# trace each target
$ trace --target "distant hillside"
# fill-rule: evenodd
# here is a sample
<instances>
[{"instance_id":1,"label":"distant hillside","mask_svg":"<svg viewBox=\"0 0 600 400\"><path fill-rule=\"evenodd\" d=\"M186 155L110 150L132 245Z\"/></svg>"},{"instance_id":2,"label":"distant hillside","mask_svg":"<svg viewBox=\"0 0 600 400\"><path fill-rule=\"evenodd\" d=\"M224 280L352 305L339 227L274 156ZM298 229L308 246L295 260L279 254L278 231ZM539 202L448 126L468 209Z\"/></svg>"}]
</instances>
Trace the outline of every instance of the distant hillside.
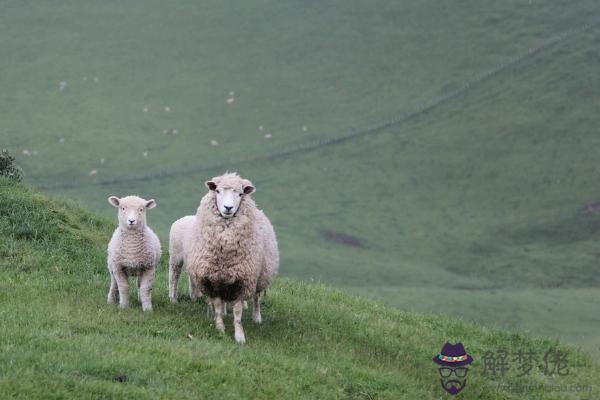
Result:
<instances>
[{"instance_id":1,"label":"distant hillside","mask_svg":"<svg viewBox=\"0 0 600 400\"><path fill-rule=\"evenodd\" d=\"M556 386L590 388L580 398L596 398L600 395L595 378L600 375L600 367L579 351L559 343L481 327L452 318L400 312L326 287L280 278L267 296L262 327L255 327L245 313L248 342L244 347L234 344L229 327L226 336L219 336L206 315L206 307L202 302L193 304L184 298L179 306L170 304L167 298L165 261L160 269L154 290L155 313L144 316L136 300L130 309L123 311L105 303L108 278L105 263L105 249L113 224L68 203L51 200L23 186L0 179L0 311L1 315L0 390L3 398L96 398L271 399L275 398L364 399L435 399L447 397L439 386L438 373L431 360L445 341L462 341L474 359L462 397L466 399L511 399L524 398L516 390L524 385L536 385L526 397L542 399L574 398L571 393L554 393L547 388ZM483 354L501 349L531 351L541 356L549 350L559 350L568 355L568 376L544 376L541 359L527 378L518 378L515 366L505 376L489 377L483 374ZM182 283L182 297L188 294Z\"/></svg>"},{"instance_id":2,"label":"distant hillside","mask_svg":"<svg viewBox=\"0 0 600 400\"><path fill-rule=\"evenodd\" d=\"M195 211L207 178L234 169L257 184L256 200L274 221L281 244L284 276L320 282L377 299L406 311L445 313L486 324L566 340L600 357L600 251L600 215L587 208L599 202L600 94L600 3L596 0L443 1L427 0L337 0L322 2L305 0L193 1L130 0L119 2L10 1L0 12L0 54L10 54L0 58L0 144L16 154L29 183L53 195L67 197L104 216L113 215L105 197L135 193L158 201L151 220L164 241L172 221Z\"/></svg>"}]
</instances>

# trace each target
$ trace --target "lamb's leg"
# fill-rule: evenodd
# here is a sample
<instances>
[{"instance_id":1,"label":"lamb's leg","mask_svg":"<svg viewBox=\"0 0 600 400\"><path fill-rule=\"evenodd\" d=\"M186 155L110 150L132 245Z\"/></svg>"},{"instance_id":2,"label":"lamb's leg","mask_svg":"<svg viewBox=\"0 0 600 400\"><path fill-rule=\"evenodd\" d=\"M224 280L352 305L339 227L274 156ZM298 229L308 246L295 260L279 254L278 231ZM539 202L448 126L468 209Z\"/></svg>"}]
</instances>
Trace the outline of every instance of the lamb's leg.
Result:
<instances>
[{"instance_id":1,"label":"lamb's leg","mask_svg":"<svg viewBox=\"0 0 600 400\"><path fill-rule=\"evenodd\" d=\"M169 262L169 275L168 279L169 283L168 282L169 288L169 298L172 303L177 303L177 292L178 284L183 264L183 260L175 260L173 256L171 256Z\"/></svg>"},{"instance_id":2,"label":"lamb's leg","mask_svg":"<svg viewBox=\"0 0 600 400\"><path fill-rule=\"evenodd\" d=\"M118 300L119 295L117 283L112 271L109 270L111 280L110 287L107 298L107 302L110 304L115 304Z\"/></svg>"},{"instance_id":3,"label":"lamb's leg","mask_svg":"<svg viewBox=\"0 0 600 400\"><path fill-rule=\"evenodd\" d=\"M260 324L262 321L261 311L260 306L262 298L261 294L259 293L258 293L254 295L254 299L253 310L252 318L255 323Z\"/></svg>"},{"instance_id":4,"label":"lamb's leg","mask_svg":"<svg viewBox=\"0 0 600 400\"><path fill-rule=\"evenodd\" d=\"M113 276L116 281L119 294L119 304L120 308L127 308L129 305L129 286L128 277L124 269L117 266L113 272Z\"/></svg>"},{"instance_id":5,"label":"lamb's leg","mask_svg":"<svg viewBox=\"0 0 600 400\"><path fill-rule=\"evenodd\" d=\"M235 338L236 342L241 344L245 343L245 336L242 324L243 302L242 300L236 300L233 306Z\"/></svg>"},{"instance_id":6,"label":"lamb's leg","mask_svg":"<svg viewBox=\"0 0 600 400\"><path fill-rule=\"evenodd\" d=\"M148 312L152 311L152 287L155 276L155 268L151 268L141 272L139 277L140 293L140 298L142 305L143 311Z\"/></svg>"},{"instance_id":7,"label":"lamb's leg","mask_svg":"<svg viewBox=\"0 0 600 400\"><path fill-rule=\"evenodd\" d=\"M215 317L215 325L217 330L224 333L225 329L223 318L224 308L225 302L223 301L219 298L214 298L213 301L213 305Z\"/></svg>"}]
</instances>

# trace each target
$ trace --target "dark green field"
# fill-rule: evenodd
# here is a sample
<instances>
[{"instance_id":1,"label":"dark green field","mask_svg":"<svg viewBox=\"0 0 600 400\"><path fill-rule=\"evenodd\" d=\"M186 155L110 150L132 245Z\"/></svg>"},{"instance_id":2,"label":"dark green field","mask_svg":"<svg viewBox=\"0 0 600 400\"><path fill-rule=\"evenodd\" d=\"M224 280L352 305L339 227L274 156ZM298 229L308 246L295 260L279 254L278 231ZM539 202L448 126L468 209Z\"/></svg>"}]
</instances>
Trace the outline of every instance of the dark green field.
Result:
<instances>
[{"instance_id":1,"label":"dark green field","mask_svg":"<svg viewBox=\"0 0 600 400\"><path fill-rule=\"evenodd\" d=\"M600 355L600 215L584 211L587 204L600 200L600 115L596 107L600 102L600 5L595 1L331 1L162 2L141 1L3 2L0 19L0 144L15 153L29 183L54 196L74 199L81 205L116 219L105 197L133 193L158 200L149 220L166 244L169 223L195 211L207 178L234 169L257 184L256 200L271 218L279 236L282 275L326 283L385 302L404 311L432 312L572 342L595 355ZM397 123L375 129L395 118ZM96 285L106 284L101 274Z\"/></svg>"}]
</instances>

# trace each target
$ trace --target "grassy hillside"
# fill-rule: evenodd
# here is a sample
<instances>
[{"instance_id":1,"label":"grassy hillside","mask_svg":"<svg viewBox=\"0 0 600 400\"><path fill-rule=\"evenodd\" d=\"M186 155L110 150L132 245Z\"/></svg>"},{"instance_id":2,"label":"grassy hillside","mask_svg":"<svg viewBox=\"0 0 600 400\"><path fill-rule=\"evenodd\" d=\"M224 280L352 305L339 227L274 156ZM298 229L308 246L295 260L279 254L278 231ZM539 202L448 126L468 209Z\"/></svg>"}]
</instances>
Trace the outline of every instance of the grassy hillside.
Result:
<instances>
[{"instance_id":1,"label":"grassy hillside","mask_svg":"<svg viewBox=\"0 0 600 400\"><path fill-rule=\"evenodd\" d=\"M151 220L165 241L170 222L194 211L204 191L203 180L227 170L237 170L257 184L256 198L274 222L281 243L283 274L309 281L319 281L375 298L406 311L436 312L569 341L600 355L600 319L596 308L600 298L600 216L584 212L586 204L599 201L598 168L600 80L598 74L600 27L572 32L600 17L598 1L529 1L337 1L167 2L132 0L121 2L7 2L0 17L0 51L11 56L0 59L0 130L3 144L16 152L30 182L113 218L106 196L136 193L159 200ZM365 135L281 157L271 157L412 113L470 82L478 83L408 121ZM479 77L524 54L523 60L480 82Z\"/></svg>"},{"instance_id":2,"label":"grassy hillside","mask_svg":"<svg viewBox=\"0 0 600 400\"><path fill-rule=\"evenodd\" d=\"M161 266L154 290L155 313L143 315L136 300L127 311L105 303L108 276L105 265L105 247L114 224L67 203L54 201L0 178L0 308L3 323L0 327L0 391L5 398L258 398L435 399L447 397L439 386L437 372L431 360L446 340L463 342L474 359L462 399L518 399L522 394L497 385L558 385L587 388L583 393L557 393L538 387L527 393L527 398L548 399L570 398L591 399L599 395L595 379L600 373L600 367L579 351L556 342L485 328L453 318L401 312L321 286L280 278L268 294L265 306L265 324L255 327L246 314L247 344L241 347L234 343L229 327L225 337L218 334L207 317L205 305L184 300L187 290L182 286L182 303L171 305L167 299L165 263ZM551 348L568 353L569 376L551 376L543 375L541 361L527 378L517 378L517 371L511 370L505 376L489 377L483 374L482 355L503 348L513 351L520 349L542 354Z\"/></svg>"}]
</instances>

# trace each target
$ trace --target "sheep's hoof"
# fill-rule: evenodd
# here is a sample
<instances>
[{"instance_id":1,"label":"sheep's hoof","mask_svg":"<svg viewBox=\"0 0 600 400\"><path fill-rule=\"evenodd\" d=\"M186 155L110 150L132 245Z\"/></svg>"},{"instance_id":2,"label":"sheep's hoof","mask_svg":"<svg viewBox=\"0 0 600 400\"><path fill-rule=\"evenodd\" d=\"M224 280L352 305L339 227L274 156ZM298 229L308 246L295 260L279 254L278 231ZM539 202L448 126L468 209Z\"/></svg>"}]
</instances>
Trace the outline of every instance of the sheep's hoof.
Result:
<instances>
[{"instance_id":1,"label":"sheep's hoof","mask_svg":"<svg viewBox=\"0 0 600 400\"><path fill-rule=\"evenodd\" d=\"M235 341L239 344L243 344L246 342L244 333L243 332L243 331L240 332L236 331L235 334Z\"/></svg>"},{"instance_id":2,"label":"sheep's hoof","mask_svg":"<svg viewBox=\"0 0 600 400\"><path fill-rule=\"evenodd\" d=\"M152 306L149 306L141 308L143 309L143 312L151 312L153 311L153 307Z\"/></svg>"},{"instance_id":3,"label":"sheep's hoof","mask_svg":"<svg viewBox=\"0 0 600 400\"><path fill-rule=\"evenodd\" d=\"M253 314L252 318L253 320L256 324L260 324L262 323L262 319L261 314Z\"/></svg>"},{"instance_id":4,"label":"sheep's hoof","mask_svg":"<svg viewBox=\"0 0 600 400\"><path fill-rule=\"evenodd\" d=\"M216 325L216 329L221 333L225 333L225 327L223 322L217 322Z\"/></svg>"},{"instance_id":5,"label":"sheep's hoof","mask_svg":"<svg viewBox=\"0 0 600 400\"><path fill-rule=\"evenodd\" d=\"M177 304L178 302L178 301L176 297L170 297L170 302L173 304Z\"/></svg>"},{"instance_id":6,"label":"sheep's hoof","mask_svg":"<svg viewBox=\"0 0 600 400\"><path fill-rule=\"evenodd\" d=\"M110 304L115 304L119 302L119 299L118 292L114 292L110 291L107 296L107 303Z\"/></svg>"}]
</instances>

